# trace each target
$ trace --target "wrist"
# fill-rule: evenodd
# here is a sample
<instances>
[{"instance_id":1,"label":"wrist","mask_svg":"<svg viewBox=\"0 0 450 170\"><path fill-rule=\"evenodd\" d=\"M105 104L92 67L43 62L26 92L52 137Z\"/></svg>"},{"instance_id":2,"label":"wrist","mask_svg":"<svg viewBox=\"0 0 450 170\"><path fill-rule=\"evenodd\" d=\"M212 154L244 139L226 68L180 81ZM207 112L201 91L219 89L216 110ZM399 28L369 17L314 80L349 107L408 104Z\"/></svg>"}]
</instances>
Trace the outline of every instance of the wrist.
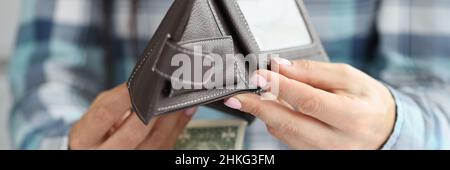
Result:
<instances>
[{"instance_id":1,"label":"wrist","mask_svg":"<svg viewBox=\"0 0 450 170\"><path fill-rule=\"evenodd\" d=\"M399 111L399 107L402 107L400 102L398 102L399 100L399 94L397 94L396 90L391 87L390 86L385 84L386 88L388 89L390 94L393 101L393 106L389 106L391 107L389 111L390 114L391 112L394 116L394 122L392 125L392 129L385 141L380 147L380 150L385 150L392 149L393 147L397 142L400 135L402 124L403 126L403 116L397 111Z\"/></svg>"}]
</instances>

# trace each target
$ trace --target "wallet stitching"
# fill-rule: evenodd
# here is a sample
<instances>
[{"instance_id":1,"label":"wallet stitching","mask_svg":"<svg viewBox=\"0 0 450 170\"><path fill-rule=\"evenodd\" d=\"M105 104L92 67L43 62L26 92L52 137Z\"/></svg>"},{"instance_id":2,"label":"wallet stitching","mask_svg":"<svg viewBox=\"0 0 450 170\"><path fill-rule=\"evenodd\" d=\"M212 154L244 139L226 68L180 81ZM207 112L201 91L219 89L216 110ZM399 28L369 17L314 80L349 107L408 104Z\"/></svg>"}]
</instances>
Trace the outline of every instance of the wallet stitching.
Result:
<instances>
[{"instance_id":1,"label":"wallet stitching","mask_svg":"<svg viewBox=\"0 0 450 170\"><path fill-rule=\"evenodd\" d=\"M191 50L177 46L171 43L167 42L166 41L166 45L169 45L167 46L177 51L191 55L195 55L195 53ZM203 53L202 55L204 55Z\"/></svg>"},{"instance_id":2,"label":"wallet stitching","mask_svg":"<svg viewBox=\"0 0 450 170\"><path fill-rule=\"evenodd\" d=\"M214 10L211 4L211 1L208 0L207 2L210 9L214 17L214 22L215 20L217 27L218 25L219 31L220 31L222 36L225 36L225 32L221 23L220 23L216 13L215 8Z\"/></svg>"},{"instance_id":3,"label":"wallet stitching","mask_svg":"<svg viewBox=\"0 0 450 170\"><path fill-rule=\"evenodd\" d=\"M240 68L241 67L238 67L237 63L238 59L235 54L234 56L233 54L233 56L235 60L234 66L234 70L237 70L238 74L237 72L238 76L236 76L236 72L234 72L234 77L237 77L242 81L248 86L247 81L246 83L245 78L242 77L242 72ZM232 51L233 49L233 53L235 53L235 49L233 44Z\"/></svg>"},{"instance_id":4,"label":"wallet stitching","mask_svg":"<svg viewBox=\"0 0 450 170\"><path fill-rule=\"evenodd\" d=\"M239 76L238 77L244 82L247 87L248 85L247 81L244 80L246 79L242 77L243 74L241 69L239 69L241 68L237 66L237 69L239 73Z\"/></svg>"},{"instance_id":5,"label":"wallet stitching","mask_svg":"<svg viewBox=\"0 0 450 170\"><path fill-rule=\"evenodd\" d=\"M219 37L204 39L199 40L195 40L180 42L181 45L183 45L195 43L199 43L202 42L200 43L209 42L217 42L223 40L227 40L232 41L232 40L231 36L227 36L225 37ZM233 53L234 51L234 46L233 48Z\"/></svg>"},{"instance_id":6,"label":"wallet stitching","mask_svg":"<svg viewBox=\"0 0 450 170\"><path fill-rule=\"evenodd\" d=\"M141 68L147 60L150 55L153 51L153 49L150 49L149 51L145 53L145 57L143 59L139 64L138 66L133 73L130 79L130 82L133 82L135 76L137 72L139 72Z\"/></svg>"},{"instance_id":7,"label":"wallet stitching","mask_svg":"<svg viewBox=\"0 0 450 170\"><path fill-rule=\"evenodd\" d=\"M188 101L181 103L176 104L164 107L162 107L158 108L158 111L163 111L175 108L182 107L186 105L191 105L189 104L200 102L206 100L210 100L208 99L213 98L230 92L235 90L228 90L224 91L210 95L210 96L203 97L195 100Z\"/></svg>"},{"instance_id":8,"label":"wallet stitching","mask_svg":"<svg viewBox=\"0 0 450 170\"><path fill-rule=\"evenodd\" d=\"M239 15L240 18L243 22L249 34L248 34L250 37L251 41L253 41L253 42L258 48L259 49L260 49L259 45L256 41L255 37L254 36L250 30L250 28L247 21L246 21L244 16L237 2L238 1L234 1L234 5L237 10L236 10Z\"/></svg>"},{"instance_id":9,"label":"wallet stitching","mask_svg":"<svg viewBox=\"0 0 450 170\"><path fill-rule=\"evenodd\" d=\"M239 66L237 66L237 62L235 62L235 70L237 70L238 74L239 75L235 77L239 77L239 79L242 79L240 80L244 82L247 87L248 85L247 81L245 81L245 80L242 76L242 72Z\"/></svg>"},{"instance_id":10,"label":"wallet stitching","mask_svg":"<svg viewBox=\"0 0 450 170\"><path fill-rule=\"evenodd\" d=\"M184 84L185 83L184 81L177 78L175 78L166 74L167 73L164 73L157 69L155 69L156 72L167 79L174 80ZM189 82L189 84L196 86L198 86L206 84L206 82L199 83L197 82Z\"/></svg>"},{"instance_id":11,"label":"wallet stitching","mask_svg":"<svg viewBox=\"0 0 450 170\"><path fill-rule=\"evenodd\" d=\"M195 53L188 49L185 49L174 45L168 42L166 42L166 45L171 48L177 51L181 51L180 52L192 55L195 55ZM220 37L215 39L207 40L196 41L185 43L187 44L192 43L196 43L203 42L201 43L214 42L218 42L222 40L225 40L232 41L229 36L224 38ZM157 68L154 64L153 68L157 73L164 77L168 79L175 80L183 83L183 81L181 81L178 79L174 78L166 73L165 73ZM192 85L202 85L206 83L206 82L199 83L197 82L191 82ZM203 54L201 55L204 56L212 60L209 55ZM234 54L234 46L232 46L231 49ZM240 77L241 79L242 81L242 77ZM156 64L158 62L154 63Z\"/></svg>"},{"instance_id":12,"label":"wallet stitching","mask_svg":"<svg viewBox=\"0 0 450 170\"><path fill-rule=\"evenodd\" d=\"M148 59L153 52L153 48L149 48L151 49L147 51L149 52L144 53L145 55L141 62L139 64L135 71L134 69L132 76L131 74L130 83L131 85L135 77L138 72L141 73L141 69L144 64L145 66L145 64L148 60ZM164 43L166 43L168 39L169 38L171 37L169 33L165 38L164 41ZM160 60L159 59L159 55L157 59L156 61ZM161 50L164 50L162 49L158 51L161 52Z\"/></svg>"}]
</instances>

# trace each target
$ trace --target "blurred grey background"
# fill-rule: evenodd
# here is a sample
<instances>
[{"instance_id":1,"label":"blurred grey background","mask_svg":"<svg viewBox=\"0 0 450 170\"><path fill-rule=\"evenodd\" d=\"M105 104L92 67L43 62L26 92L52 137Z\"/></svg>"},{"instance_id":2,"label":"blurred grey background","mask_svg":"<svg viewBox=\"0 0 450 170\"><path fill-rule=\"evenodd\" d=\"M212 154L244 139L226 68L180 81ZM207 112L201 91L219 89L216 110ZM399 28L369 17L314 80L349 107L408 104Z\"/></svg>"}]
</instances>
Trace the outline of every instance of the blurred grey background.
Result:
<instances>
[{"instance_id":1,"label":"blurred grey background","mask_svg":"<svg viewBox=\"0 0 450 170\"><path fill-rule=\"evenodd\" d=\"M7 64L11 56L13 51L16 34L17 29L20 16L20 0L1 0L0 3L0 149L11 149L9 141L8 130L8 124L7 122L9 109L12 102L8 85L7 70Z\"/></svg>"}]
</instances>

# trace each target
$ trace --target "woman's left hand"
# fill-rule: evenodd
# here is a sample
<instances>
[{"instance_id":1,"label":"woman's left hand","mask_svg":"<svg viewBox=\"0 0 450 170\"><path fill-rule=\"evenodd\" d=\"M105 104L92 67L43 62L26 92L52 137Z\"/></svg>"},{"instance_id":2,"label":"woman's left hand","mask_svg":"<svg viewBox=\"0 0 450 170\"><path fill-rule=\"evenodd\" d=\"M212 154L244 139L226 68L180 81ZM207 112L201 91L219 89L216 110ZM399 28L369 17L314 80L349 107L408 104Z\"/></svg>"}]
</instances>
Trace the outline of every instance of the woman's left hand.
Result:
<instances>
[{"instance_id":1,"label":"woman's left hand","mask_svg":"<svg viewBox=\"0 0 450 170\"><path fill-rule=\"evenodd\" d=\"M380 149L389 137L395 124L396 110L395 102L389 90L381 83L362 72L348 65L325 63L310 61L297 61L293 62L283 59L277 59L273 61L272 70L279 70L279 73L260 69L251 79L254 84L269 91L278 82L279 90L278 100L274 101L261 100L260 96L253 94L242 94L229 99L224 103L229 107L249 113L264 121L270 133L294 149Z\"/></svg>"}]
</instances>

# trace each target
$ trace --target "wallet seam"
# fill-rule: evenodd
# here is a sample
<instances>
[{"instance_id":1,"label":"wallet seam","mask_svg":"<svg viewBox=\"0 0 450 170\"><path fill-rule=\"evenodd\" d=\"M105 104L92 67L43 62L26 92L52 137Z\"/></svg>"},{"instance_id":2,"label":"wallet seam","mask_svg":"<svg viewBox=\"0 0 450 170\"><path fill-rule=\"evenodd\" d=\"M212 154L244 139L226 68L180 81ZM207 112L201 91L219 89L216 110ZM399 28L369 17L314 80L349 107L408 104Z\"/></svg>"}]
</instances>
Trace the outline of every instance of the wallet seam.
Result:
<instances>
[{"instance_id":1,"label":"wallet seam","mask_svg":"<svg viewBox=\"0 0 450 170\"><path fill-rule=\"evenodd\" d=\"M219 21L219 17L218 19L217 14L215 10L212 5L210 0L208 0L207 3L212 13L217 26L218 26L219 30L220 31L222 36L225 36L226 34L222 25Z\"/></svg>"},{"instance_id":2,"label":"wallet seam","mask_svg":"<svg viewBox=\"0 0 450 170\"><path fill-rule=\"evenodd\" d=\"M171 48L182 53L185 53L191 55L195 55L195 52L189 49L182 47L178 45L173 44L170 42L166 42L165 44L169 46ZM156 61L155 63L157 63Z\"/></svg>"},{"instance_id":3,"label":"wallet seam","mask_svg":"<svg viewBox=\"0 0 450 170\"><path fill-rule=\"evenodd\" d=\"M245 85L249 86L248 85L248 84L242 76L242 72L240 68L237 64L237 62L235 62L234 66L238 73L237 72L238 76L235 75L235 77L239 77L239 79L245 83ZM236 57L235 58L236 60Z\"/></svg>"},{"instance_id":4,"label":"wallet seam","mask_svg":"<svg viewBox=\"0 0 450 170\"><path fill-rule=\"evenodd\" d=\"M222 37L216 37L203 39L199 39L193 40L183 41L179 42L180 45L184 45L193 43L208 42L214 42L222 40L228 40L233 41L232 37L230 36L224 36ZM234 47L232 48L233 50L234 52Z\"/></svg>"},{"instance_id":5,"label":"wallet seam","mask_svg":"<svg viewBox=\"0 0 450 170\"><path fill-rule=\"evenodd\" d=\"M212 98L228 93L232 91L234 91L234 89L232 90L227 90L220 92L207 96L197 99L189 101L179 103L167 106L161 107L157 109L159 112L172 109L181 107L192 104L193 103L201 102L209 99Z\"/></svg>"},{"instance_id":6,"label":"wallet seam","mask_svg":"<svg viewBox=\"0 0 450 170\"><path fill-rule=\"evenodd\" d=\"M259 50L260 48L258 43L257 43L255 38L251 31L247 21L246 20L240 8L238 3L236 2L238 1L234 1L234 5L237 10L236 10L239 15L240 20L243 21L244 24L249 34L251 41L256 45Z\"/></svg>"},{"instance_id":7,"label":"wallet seam","mask_svg":"<svg viewBox=\"0 0 450 170\"><path fill-rule=\"evenodd\" d=\"M150 57L153 52L153 48L151 48L146 54L145 52L145 56L139 64L135 71L133 73L130 79L130 84L132 83L135 77L139 72L139 75L142 71L141 69L144 64L145 66L147 62L149 57ZM172 35L168 34L167 35L164 40L164 44L166 44L166 43L171 36ZM163 47L159 50L159 54L162 51L164 47ZM158 57L155 62L159 60L159 55L156 57ZM154 69L153 66L152 69Z\"/></svg>"},{"instance_id":8,"label":"wallet seam","mask_svg":"<svg viewBox=\"0 0 450 170\"><path fill-rule=\"evenodd\" d=\"M130 80L130 84L132 84L131 82L135 82L133 81L135 77L138 72L140 73L142 67L149 57L153 52L153 49L151 49L149 50L145 53L145 57L144 57L136 68L133 72L132 76L131 76Z\"/></svg>"}]
</instances>

